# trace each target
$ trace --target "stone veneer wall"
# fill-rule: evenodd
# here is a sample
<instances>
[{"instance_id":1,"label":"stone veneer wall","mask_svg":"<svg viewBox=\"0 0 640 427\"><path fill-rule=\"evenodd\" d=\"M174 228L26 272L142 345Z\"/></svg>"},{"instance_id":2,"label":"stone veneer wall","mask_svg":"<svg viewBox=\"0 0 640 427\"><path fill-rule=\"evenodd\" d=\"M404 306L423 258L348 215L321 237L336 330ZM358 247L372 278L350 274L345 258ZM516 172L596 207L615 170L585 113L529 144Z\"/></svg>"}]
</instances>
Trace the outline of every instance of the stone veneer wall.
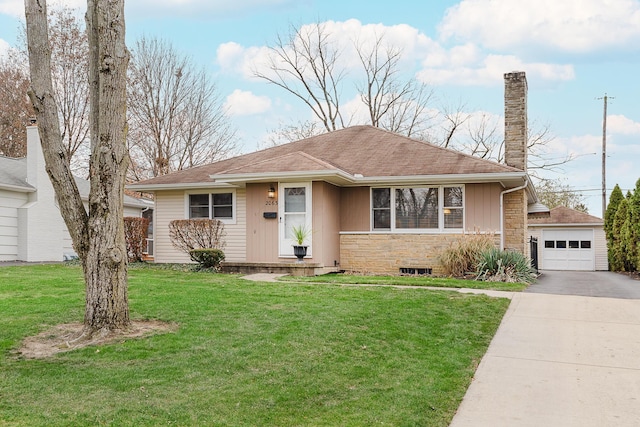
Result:
<instances>
[{"instance_id":1,"label":"stone veneer wall","mask_svg":"<svg viewBox=\"0 0 640 427\"><path fill-rule=\"evenodd\" d=\"M504 249L517 251L529 257L529 246L527 240L527 197L525 189L505 194L503 199L504 217Z\"/></svg>"},{"instance_id":2,"label":"stone veneer wall","mask_svg":"<svg viewBox=\"0 0 640 427\"><path fill-rule=\"evenodd\" d=\"M363 233L355 234L341 234L340 239L340 268L347 271L378 274L399 274L399 269L404 267L415 268L433 268L432 273L438 275L444 272L438 261L438 256L441 251L464 236L460 234L371 234ZM499 246L499 236L495 236L496 246Z\"/></svg>"}]
</instances>

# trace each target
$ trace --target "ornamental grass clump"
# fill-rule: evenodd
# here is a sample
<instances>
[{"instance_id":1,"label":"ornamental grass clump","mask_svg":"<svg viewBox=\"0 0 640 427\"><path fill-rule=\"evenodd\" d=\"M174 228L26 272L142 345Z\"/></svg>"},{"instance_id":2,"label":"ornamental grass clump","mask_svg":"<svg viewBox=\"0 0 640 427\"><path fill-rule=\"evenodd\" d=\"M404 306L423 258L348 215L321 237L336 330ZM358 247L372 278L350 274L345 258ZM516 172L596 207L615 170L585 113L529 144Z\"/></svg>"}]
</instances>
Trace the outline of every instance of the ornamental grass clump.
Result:
<instances>
[{"instance_id":1,"label":"ornamental grass clump","mask_svg":"<svg viewBox=\"0 0 640 427\"><path fill-rule=\"evenodd\" d=\"M507 282L512 283L518 282L527 283L533 283L536 277L535 272L532 267L529 259L521 253L513 251L503 251L496 248L492 248L481 253L478 263L476 273L476 279L478 280Z\"/></svg>"},{"instance_id":2,"label":"ornamental grass clump","mask_svg":"<svg viewBox=\"0 0 640 427\"><path fill-rule=\"evenodd\" d=\"M495 247L493 235L489 234L484 234L476 233L474 234L466 234L452 243L439 254L439 261L443 267L445 275L456 277L463 277L469 273L476 271L477 263L481 253Z\"/></svg>"}]
</instances>

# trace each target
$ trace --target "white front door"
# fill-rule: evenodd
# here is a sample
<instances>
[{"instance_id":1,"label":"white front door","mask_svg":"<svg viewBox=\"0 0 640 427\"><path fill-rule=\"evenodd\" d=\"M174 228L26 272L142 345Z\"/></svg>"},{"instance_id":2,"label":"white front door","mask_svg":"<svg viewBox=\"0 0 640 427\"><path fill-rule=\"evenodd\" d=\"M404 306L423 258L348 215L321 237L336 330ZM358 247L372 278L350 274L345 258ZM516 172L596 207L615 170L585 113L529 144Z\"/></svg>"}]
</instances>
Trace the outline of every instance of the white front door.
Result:
<instances>
[{"instance_id":1,"label":"white front door","mask_svg":"<svg viewBox=\"0 0 640 427\"><path fill-rule=\"evenodd\" d=\"M304 226L307 230L311 230L312 223L311 216L311 183L280 183L278 195L281 195L279 203L279 248L280 256L289 257L294 257L293 245L298 243L293 238L292 228L296 226ZM311 256L311 244L312 236L310 232L304 244L309 246L306 256Z\"/></svg>"}]
</instances>

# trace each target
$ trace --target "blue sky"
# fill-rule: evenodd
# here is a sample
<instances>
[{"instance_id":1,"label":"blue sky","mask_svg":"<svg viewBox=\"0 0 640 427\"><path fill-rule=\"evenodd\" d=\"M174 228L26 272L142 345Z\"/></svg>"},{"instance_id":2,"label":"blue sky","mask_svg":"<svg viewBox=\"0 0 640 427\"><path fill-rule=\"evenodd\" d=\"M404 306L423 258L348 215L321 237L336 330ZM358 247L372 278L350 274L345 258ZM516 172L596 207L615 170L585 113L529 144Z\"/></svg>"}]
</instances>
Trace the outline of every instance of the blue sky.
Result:
<instances>
[{"instance_id":1,"label":"blue sky","mask_svg":"<svg viewBox=\"0 0 640 427\"><path fill-rule=\"evenodd\" d=\"M503 116L503 72L526 71L529 85L528 109L530 122L548 124L554 137L545 155L552 160L570 154L577 157L560 171L544 174L551 178L560 178L577 190L583 190L590 213L601 216L601 164L603 104L601 98L606 93L612 97L608 106L607 135L607 188L617 183L624 189L632 189L640 175L640 0L500 0L422 1L247 0L129 0L125 3L129 44L141 35L162 37L211 71L239 132L241 152L252 151L264 145L267 134L281 123L310 119L310 114L302 104L279 89L253 78L248 70L264 58L265 46L272 44L278 34L286 34L289 27L324 22L338 41L363 40L384 32L386 39L403 48L403 72L432 86L435 92L433 107L464 105L464 112L474 116L484 113L500 124ZM0 52L15 44L17 31L23 15L23 0L0 0ZM67 5L83 9L86 3L81 0L64 0ZM355 95L345 88L345 98L355 105Z\"/></svg>"}]
</instances>

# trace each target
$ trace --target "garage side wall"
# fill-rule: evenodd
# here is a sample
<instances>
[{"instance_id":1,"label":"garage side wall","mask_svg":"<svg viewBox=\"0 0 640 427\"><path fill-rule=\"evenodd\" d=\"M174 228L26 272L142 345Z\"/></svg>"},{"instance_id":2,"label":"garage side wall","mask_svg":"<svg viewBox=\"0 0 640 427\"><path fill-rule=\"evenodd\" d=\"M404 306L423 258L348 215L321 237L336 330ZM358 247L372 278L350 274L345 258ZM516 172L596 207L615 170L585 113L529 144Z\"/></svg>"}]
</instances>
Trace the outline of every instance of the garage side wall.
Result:
<instances>
[{"instance_id":1,"label":"garage side wall","mask_svg":"<svg viewBox=\"0 0 640 427\"><path fill-rule=\"evenodd\" d=\"M606 271L609 269L608 262L607 250L606 237L603 227L594 228L595 261L595 267L597 271Z\"/></svg>"}]
</instances>

